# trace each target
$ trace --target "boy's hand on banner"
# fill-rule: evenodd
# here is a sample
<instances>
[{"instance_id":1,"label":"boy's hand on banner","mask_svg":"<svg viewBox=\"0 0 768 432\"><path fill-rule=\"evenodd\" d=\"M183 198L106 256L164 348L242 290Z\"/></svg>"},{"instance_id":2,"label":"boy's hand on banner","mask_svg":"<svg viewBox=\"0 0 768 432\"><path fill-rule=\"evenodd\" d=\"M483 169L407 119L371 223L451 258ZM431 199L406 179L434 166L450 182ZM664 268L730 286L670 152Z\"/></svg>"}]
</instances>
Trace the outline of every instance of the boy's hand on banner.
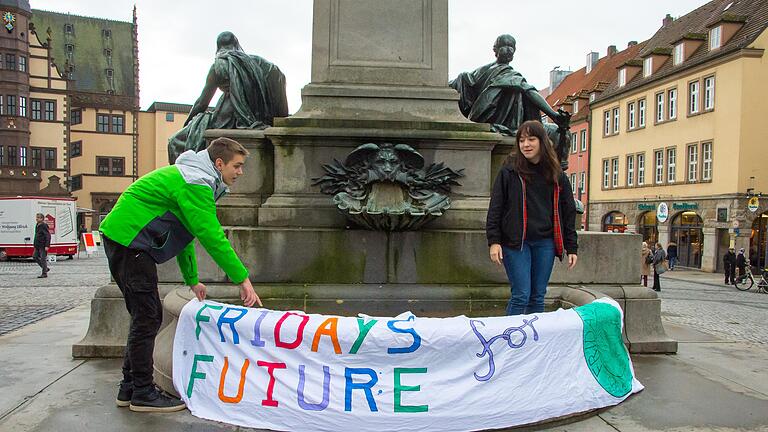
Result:
<instances>
[{"instance_id":1,"label":"boy's hand on banner","mask_svg":"<svg viewBox=\"0 0 768 432\"><path fill-rule=\"evenodd\" d=\"M570 270L574 268L577 262L577 255L575 254L568 254L568 269Z\"/></svg>"},{"instance_id":2,"label":"boy's hand on banner","mask_svg":"<svg viewBox=\"0 0 768 432\"><path fill-rule=\"evenodd\" d=\"M500 244L492 244L490 247L490 257L491 261L501 266L503 257L502 254L502 249Z\"/></svg>"},{"instance_id":3,"label":"boy's hand on banner","mask_svg":"<svg viewBox=\"0 0 768 432\"><path fill-rule=\"evenodd\" d=\"M206 296L206 291L207 289L205 285L201 283L198 283L190 287L193 292L198 300L202 302L203 301L205 300Z\"/></svg>"},{"instance_id":4,"label":"boy's hand on banner","mask_svg":"<svg viewBox=\"0 0 768 432\"><path fill-rule=\"evenodd\" d=\"M255 292L250 280L247 277L240 285L240 295L243 302L245 306L250 307L256 303L258 306L263 307L263 305L259 297Z\"/></svg>"}]
</instances>

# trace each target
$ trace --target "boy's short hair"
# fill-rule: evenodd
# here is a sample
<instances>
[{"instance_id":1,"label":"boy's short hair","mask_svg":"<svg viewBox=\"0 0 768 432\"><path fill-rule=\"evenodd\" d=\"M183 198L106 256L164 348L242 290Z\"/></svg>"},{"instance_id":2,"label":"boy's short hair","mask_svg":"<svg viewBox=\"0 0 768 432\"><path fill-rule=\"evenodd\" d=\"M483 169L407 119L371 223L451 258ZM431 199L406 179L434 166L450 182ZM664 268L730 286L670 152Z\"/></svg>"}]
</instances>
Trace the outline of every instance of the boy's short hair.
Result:
<instances>
[{"instance_id":1,"label":"boy's short hair","mask_svg":"<svg viewBox=\"0 0 768 432\"><path fill-rule=\"evenodd\" d=\"M221 159L225 164L230 162L237 153L246 157L249 155L248 150L241 144L239 142L229 138L221 137L212 141L207 148L211 161L215 163L216 159Z\"/></svg>"}]
</instances>

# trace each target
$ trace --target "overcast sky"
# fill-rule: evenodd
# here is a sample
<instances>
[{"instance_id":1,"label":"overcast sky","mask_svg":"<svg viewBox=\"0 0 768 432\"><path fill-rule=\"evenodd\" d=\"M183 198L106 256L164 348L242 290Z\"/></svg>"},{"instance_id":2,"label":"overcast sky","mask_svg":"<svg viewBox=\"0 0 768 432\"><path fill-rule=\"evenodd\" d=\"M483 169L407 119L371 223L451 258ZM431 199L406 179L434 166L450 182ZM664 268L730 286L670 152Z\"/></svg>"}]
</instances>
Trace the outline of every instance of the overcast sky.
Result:
<instances>
[{"instance_id":1,"label":"overcast sky","mask_svg":"<svg viewBox=\"0 0 768 432\"><path fill-rule=\"evenodd\" d=\"M259 55L279 66L287 77L287 92L290 111L295 112L301 106L300 90L310 79L312 12L312 0L136 0L30 0L33 8L127 21L131 21L134 2L138 9L141 106L144 110L154 101L192 103L198 97L214 55L216 35L228 29L235 33L246 52ZM561 0L449 0L449 75L451 79L460 72L473 69L493 60L492 45L498 34L511 33L517 40L517 51L513 66L538 88L548 87L549 71L555 66L576 71L584 66L586 54L595 50L603 57L609 44L624 50L630 40L642 41L652 36L667 13L678 17L707 2L702 0L646 0L642 3L610 0L565 1Z\"/></svg>"}]
</instances>

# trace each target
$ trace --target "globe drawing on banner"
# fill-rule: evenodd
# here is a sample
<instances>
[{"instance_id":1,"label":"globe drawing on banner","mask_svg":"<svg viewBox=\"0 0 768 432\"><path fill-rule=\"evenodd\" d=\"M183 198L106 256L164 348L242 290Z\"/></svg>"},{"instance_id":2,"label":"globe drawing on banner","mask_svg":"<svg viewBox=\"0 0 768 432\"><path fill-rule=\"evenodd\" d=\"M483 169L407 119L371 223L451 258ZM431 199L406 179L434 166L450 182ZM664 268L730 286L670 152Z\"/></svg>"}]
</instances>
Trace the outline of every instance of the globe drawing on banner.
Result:
<instances>
[{"instance_id":1,"label":"globe drawing on banner","mask_svg":"<svg viewBox=\"0 0 768 432\"><path fill-rule=\"evenodd\" d=\"M758 210L759 206L759 198L756 196L754 196L749 199L748 203L748 207L749 211L754 213Z\"/></svg>"},{"instance_id":2,"label":"globe drawing on banner","mask_svg":"<svg viewBox=\"0 0 768 432\"><path fill-rule=\"evenodd\" d=\"M660 202L657 208L656 216L659 223L663 223L666 222L669 216L669 210L668 205L664 202Z\"/></svg>"}]
</instances>

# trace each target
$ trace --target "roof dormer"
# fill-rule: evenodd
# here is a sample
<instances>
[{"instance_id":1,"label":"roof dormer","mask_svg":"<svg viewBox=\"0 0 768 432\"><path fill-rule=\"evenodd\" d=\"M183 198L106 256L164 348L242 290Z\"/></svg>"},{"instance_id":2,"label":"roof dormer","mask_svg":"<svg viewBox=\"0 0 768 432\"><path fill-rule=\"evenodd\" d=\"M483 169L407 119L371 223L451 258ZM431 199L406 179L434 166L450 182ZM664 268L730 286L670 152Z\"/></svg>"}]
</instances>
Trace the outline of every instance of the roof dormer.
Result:
<instances>
[{"instance_id":1,"label":"roof dormer","mask_svg":"<svg viewBox=\"0 0 768 432\"><path fill-rule=\"evenodd\" d=\"M677 40L672 42L673 48L673 65L678 66L687 60L695 52L696 52L707 39L707 35L702 33L687 33Z\"/></svg>"},{"instance_id":2,"label":"roof dormer","mask_svg":"<svg viewBox=\"0 0 768 432\"><path fill-rule=\"evenodd\" d=\"M623 87L633 79L638 73L644 69L644 62L640 60L629 60L623 64L618 67L618 86Z\"/></svg>"},{"instance_id":3,"label":"roof dormer","mask_svg":"<svg viewBox=\"0 0 768 432\"><path fill-rule=\"evenodd\" d=\"M671 56L672 52L672 48L655 48L642 56L643 62L643 77L649 77L659 70L663 65Z\"/></svg>"},{"instance_id":4,"label":"roof dormer","mask_svg":"<svg viewBox=\"0 0 768 432\"><path fill-rule=\"evenodd\" d=\"M747 16L725 13L706 25L709 30L709 47L710 51L718 49L724 45L739 31L746 21Z\"/></svg>"}]
</instances>

